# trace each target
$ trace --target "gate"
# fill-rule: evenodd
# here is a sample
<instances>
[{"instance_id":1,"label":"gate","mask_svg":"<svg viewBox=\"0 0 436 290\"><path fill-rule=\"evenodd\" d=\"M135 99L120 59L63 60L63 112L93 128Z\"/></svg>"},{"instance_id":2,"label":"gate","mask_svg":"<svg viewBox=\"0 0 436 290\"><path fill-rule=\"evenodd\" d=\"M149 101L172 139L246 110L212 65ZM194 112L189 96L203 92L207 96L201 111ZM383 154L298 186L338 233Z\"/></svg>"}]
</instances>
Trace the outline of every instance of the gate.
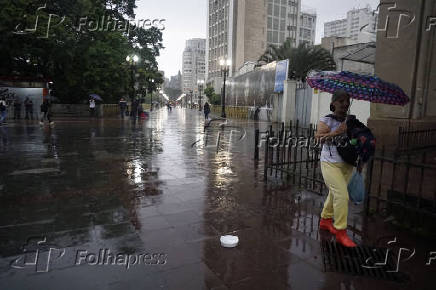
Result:
<instances>
[{"instance_id":1,"label":"gate","mask_svg":"<svg viewBox=\"0 0 436 290\"><path fill-rule=\"evenodd\" d=\"M296 101L295 99L296 105L296 120L299 120L301 126L305 127L309 127L310 123L311 112L312 100L312 89L305 83L297 83L296 94Z\"/></svg>"}]
</instances>

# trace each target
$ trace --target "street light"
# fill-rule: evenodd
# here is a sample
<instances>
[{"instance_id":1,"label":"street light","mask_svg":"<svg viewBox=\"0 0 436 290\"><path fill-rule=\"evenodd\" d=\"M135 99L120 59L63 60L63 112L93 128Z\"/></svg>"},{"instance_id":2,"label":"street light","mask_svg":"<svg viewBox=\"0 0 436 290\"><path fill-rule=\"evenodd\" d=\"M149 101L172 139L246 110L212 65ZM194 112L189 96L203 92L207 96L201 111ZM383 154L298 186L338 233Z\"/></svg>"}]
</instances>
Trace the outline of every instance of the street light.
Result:
<instances>
[{"instance_id":1,"label":"street light","mask_svg":"<svg viewBox=\"0 0 436 290\"><path fill-rule=\"evenodd\" d=\"M197 81L199 92L199 111L202 111L202 106L201 102L202 100L202 96L201 94L203 89L204 81L205 80L199 80Z\"/></svg>"},{"instance_id":2,"label":"street light","mask_svg":"<svg viewBox=\"0 0 436 290\"><path fill-rule=\"evenodd\" d=\"M150 80L151 82L150 88L151 98L150 111L153 111L153 87L155 80L153 79Z\"/></svg>"},{"instance_id":3,"label":"street light","mask_svg":"<svg viewBox=\"0 0 436 290\"><path fill-rule=\"evenodd\" d=\"M220 59L220 61L219 63L221 67L221 73L222 73L224 78L223 80L223 84L222 103L222 112L221 117L226 118L225 106L226 90L226 78L229 72L231 64L231 60L229 59Z\"/></svg>"},{"instance_id":4,"label":"street light","mask_svg":"<svg viewBox=\"0 0 436 290\"><path fill-rule=\"evenodd\" d=\"M135 75L135 64L139 61L139 57L136 55L131 55L133 56L128 56L126 57L126 61L130 64L131 70L131 84L132 88L130 94L130 98L132 102L135 96L135 79L134 81Z\"/></svg>"}]
</instances>

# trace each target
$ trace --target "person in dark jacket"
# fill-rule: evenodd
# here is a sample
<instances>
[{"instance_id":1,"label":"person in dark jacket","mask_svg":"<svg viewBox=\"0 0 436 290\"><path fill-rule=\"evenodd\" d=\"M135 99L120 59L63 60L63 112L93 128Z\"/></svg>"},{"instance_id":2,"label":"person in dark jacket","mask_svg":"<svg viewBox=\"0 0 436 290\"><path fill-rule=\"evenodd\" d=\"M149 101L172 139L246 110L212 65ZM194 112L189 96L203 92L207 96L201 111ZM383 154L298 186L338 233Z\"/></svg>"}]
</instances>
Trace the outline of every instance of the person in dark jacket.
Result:
<instances>
[{"instance_id":1,"label":"person in dark jacket","mask_svg":"<svg viewBox=\"0 0 436 290\"><path fill-rule=\"evenodd\" d=\"M50 125L53 125L54 123L51 118L51 105L50 101L46 98L44 98L43 102L41 105L41 111L43 114L42 118L41 119L40 124L42 125L44 124L44 120L46 117Z\"/></svg>"},{"instance_id":2,"label":"person in dark jacket","mask_svg":"<svg viewBox=\"0 0 436 290\"><path fill-rule=\"evenodd\" d=\"M125 98L121 98L119 102L120 111L120 115L121 119L124 119L124 117L126 113L125 114L127 107L127 102L123 99Z\"/></svg>"},{"instance_id":3,"label":"person in dark jacket","mask_svg":"<svg viewBox=\"0 0 436 290\"><path fill-rule=\"evenodd\" d=\"M138 112L139 102L139 100L138 99L134 99L132 102L131 107L131 116L132 120L136 120Z\"/></svg>"},{"instance_id":4,"label":"person in dark jacket","mask_svg":"<svg viewBox=\"0 0 436 290\"><path fill-rule=\"evenodd\" d=\"M210 112L210 106L207 101L204 105L203 111L204 110L205 119L208 120L208 116Z\"/></svg>"},{"instance_id":5,"label":"person in dark jacket","mask_svg":"<svg viewBox=\"0 0 436 290\"><path fill-rule=\"evenodd\" d=\"M30 119L33 120L33 104L32 100L27 97L26 98L24 102L25 108L25 119L28 120Z\"/></svg>"}]
</instances>

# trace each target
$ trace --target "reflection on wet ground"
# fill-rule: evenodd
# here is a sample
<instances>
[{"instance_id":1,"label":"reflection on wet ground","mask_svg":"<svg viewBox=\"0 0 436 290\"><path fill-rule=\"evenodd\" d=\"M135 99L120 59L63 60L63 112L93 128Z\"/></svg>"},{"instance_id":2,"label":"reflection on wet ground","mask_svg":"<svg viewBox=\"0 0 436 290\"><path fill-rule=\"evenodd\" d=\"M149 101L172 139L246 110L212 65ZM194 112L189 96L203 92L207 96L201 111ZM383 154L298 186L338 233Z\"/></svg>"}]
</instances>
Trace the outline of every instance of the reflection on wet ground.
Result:
<instances>
[{"instance_id":1,"label":"reflection on wet ground","mask_svg":"<svg viewBox=\"0 0 436 290\"><path fill-rule=\"evenodd\" d=\"M413 284L422 290L429 286L431 268L425 268L425 252L419 252L419 258L405 265L401 270L409 273L410 281L400 283L367 277L352 276L346 273L326 272L320 242L333 239L329 234L319 233L317 229L323 198L299 189L263 183L263 164L253 161L254 129L265 130L268 124L236 121L222 125L220 120L205 129L202 115L194 110L177 109L170 112L161 110L154 113L148 121L137 123L118 120L59 120L54 128L42 127L34 123L16 123L1 127L0 158L1 173L0 182L0 289L368 289L407 289ZM400 233L383 228L383 223L362 221L361 207L352 207L349 221L352 237L360 244L383 246L391 237ZM240 245L233 249L221 248L218 237L224 234L239 235ZM412 244L415 240L406 236L398 236L412 247L428 249L426 242Z\"/></svg>"}]
</instances>

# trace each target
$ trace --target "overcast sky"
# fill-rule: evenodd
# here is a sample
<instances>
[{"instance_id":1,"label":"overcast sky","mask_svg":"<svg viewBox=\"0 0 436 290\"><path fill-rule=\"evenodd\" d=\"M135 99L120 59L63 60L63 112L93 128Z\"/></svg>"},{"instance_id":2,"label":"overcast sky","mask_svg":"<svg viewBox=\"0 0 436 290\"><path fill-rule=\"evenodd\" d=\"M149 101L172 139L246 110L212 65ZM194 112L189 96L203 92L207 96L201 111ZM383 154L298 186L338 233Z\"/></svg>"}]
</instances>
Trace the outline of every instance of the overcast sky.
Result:
<instances>
[{"instance_id":1,"label":"overcast sky","mask_svg":"<svg viewBox=\"0 0 436 290\"><path fill-rule=\"evenodd\" d=\"M166 19L163 35L165 49L161 51L161 55L158 59L159 65L159 69L165 71L165 76L169 77L176 74L182 68L182 55L186 40L192 38L206 38L206 6L209 0L139 0L136 12L136 19ZM324 22L346 17L346 12L353 8L362 8L369 4L374 10L380 1L378 0L302 0L302 5L307 7L316 9L318 17L316 43L320 43L324 28Z\"/></svg>"}]
</instances>

